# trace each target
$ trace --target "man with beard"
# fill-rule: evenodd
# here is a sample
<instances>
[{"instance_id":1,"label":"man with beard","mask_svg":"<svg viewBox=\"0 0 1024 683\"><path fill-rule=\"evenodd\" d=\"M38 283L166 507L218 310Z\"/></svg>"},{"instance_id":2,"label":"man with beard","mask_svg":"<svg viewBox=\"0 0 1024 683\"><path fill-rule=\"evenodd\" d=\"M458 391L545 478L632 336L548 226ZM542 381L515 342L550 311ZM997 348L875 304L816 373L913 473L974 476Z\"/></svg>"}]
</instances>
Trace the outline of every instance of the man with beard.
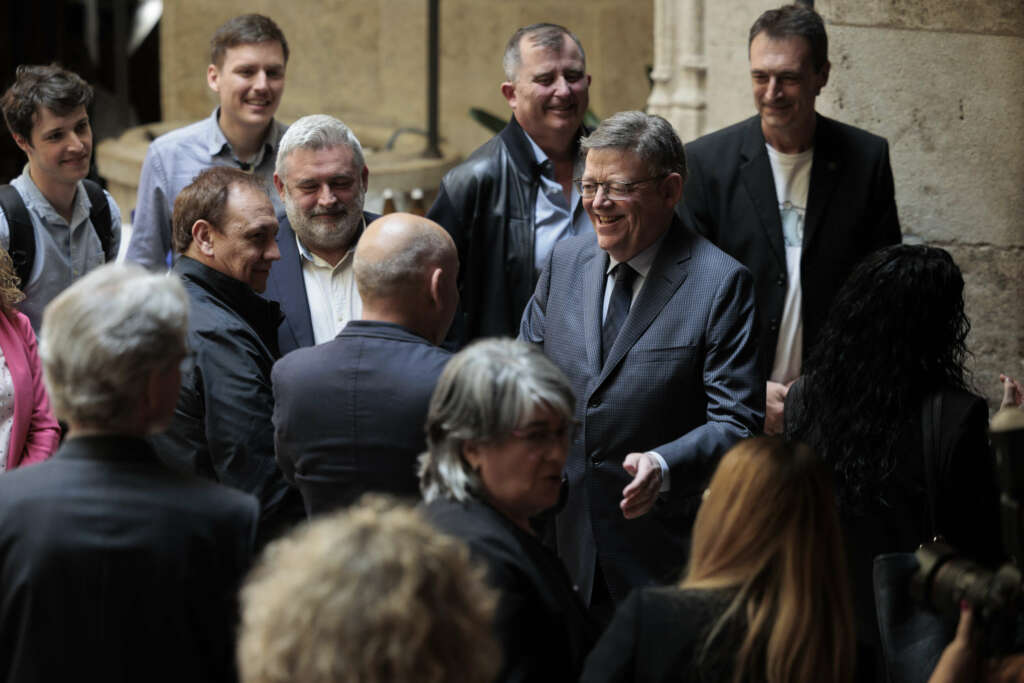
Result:
<instances>
[{"instance_id":1,"label":"man with beard","mask_svg":"<svg viewBox=\"0 0 1024 683\"><path fill-rule=\"evenodd\" d=\"M354 247L366 225L379 216L362 211L368 178L368 172L360 143L348 127L336 118L326 115L310 115L297 120L281 139L273 181L285 207L287 218L281 221L277 239L282 258L272 267L265 294L266 298L279 301L286 318L277 332L282 356L297 348L319 344L334 338L348 321L360 318L362 307L352 268Z\"/></svg>"}]
</instances>

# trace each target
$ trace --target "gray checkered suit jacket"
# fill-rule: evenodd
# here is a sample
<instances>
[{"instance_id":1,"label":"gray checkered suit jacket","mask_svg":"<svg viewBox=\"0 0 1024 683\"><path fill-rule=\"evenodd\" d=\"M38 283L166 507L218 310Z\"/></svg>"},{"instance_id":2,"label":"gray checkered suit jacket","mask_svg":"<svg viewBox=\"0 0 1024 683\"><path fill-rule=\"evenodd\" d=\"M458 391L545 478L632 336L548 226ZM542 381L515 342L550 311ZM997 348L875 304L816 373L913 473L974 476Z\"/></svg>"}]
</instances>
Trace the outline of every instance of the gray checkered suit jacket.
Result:
<instances>
[{"instance_id":1,"label":"gray checkered suit jacket","mask_svg":"<svg viewBox=\"0 0 1024 683\"><path fill-rule=\"evenodd\" d=\"M581 429L572 443L566 467L569 481L569 496L557 519L557 548L585 600L590 597L598 560L612 597L621 601L633 587L671 581L679 577L688 553L691 526L704 487L719 458L732 444L762 429L765 399L754 327L755 308L752 278L744 267L675 218L603 368L600 363L603 291L608 260L592 233L557 243L522 319L520 338L536 343L568 375L574 389ZM671 469L671 491L661 494L654 510L638 519L625 520L618 506L630 477L621 466L627 453L653 450L662 455Z\"/></svg>"}]
</instances>

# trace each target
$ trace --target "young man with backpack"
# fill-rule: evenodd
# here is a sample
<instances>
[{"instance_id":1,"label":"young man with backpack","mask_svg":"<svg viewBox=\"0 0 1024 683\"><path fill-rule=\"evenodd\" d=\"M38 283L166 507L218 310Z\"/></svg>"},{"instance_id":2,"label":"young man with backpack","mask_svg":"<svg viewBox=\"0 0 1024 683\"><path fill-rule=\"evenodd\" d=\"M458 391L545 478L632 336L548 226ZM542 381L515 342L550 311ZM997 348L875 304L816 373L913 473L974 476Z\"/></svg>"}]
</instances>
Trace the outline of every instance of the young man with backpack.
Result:
<instances>
[{"instance_id":1,"label":"young man with backpack","mask_svg":"<svg viewBox=\"0 0 1024 683\"><path fill-rule=\"evenodd\" d=\"M120 245L121 223L120 211L111 196L96 184L85 179L90 169L93 140L87 109L93 98L92 88L79 76L54 64L49 66L23 65L17 68L15 82L0 99L0 108L15 142L29 159L23 172L8 185L0 186L0 245L9 251L26 297L20 308L38 333L44 307L58 294L89 271L116 257Z\"/></svg>"}]
</instances>

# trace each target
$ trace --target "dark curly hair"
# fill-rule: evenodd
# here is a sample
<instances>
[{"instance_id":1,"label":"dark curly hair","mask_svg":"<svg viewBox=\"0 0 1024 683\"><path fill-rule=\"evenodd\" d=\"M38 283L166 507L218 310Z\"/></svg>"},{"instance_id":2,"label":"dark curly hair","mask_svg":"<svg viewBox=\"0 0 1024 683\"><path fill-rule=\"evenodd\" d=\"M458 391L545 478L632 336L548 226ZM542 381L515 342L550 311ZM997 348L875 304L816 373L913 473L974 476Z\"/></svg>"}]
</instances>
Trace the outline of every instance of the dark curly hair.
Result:
<instances>
[{"instance_id":1,"label":"dark curly hair","mask_svg":"<svg viewBox=\"0 0 1024 683\"><path fill-rule=\"evenodd\" d=\"M796 404L787 407L787 435L807 442L833 466L841 506L856 513L877 499L881 482L892 471L896 459L895 444L903 425L920 412L923 398L942 389L968 390L964 364L968 354L965 341L971 326L964 310L962 274L948 252L939 248L916 245L895 245L871 254L857 267L837 295L821 335L805 363Z\"/></svg>"}]
</instances>

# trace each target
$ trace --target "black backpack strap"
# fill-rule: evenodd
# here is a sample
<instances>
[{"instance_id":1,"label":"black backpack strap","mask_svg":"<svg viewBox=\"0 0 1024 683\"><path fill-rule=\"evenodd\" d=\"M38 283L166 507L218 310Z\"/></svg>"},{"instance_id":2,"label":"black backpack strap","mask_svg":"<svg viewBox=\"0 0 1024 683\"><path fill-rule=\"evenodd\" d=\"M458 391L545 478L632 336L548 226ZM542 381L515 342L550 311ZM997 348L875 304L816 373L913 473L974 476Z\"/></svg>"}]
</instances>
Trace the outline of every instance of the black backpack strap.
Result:
<instances>
[{"instance_id":1,"label":"black backpack strap","mask_svg":"<svg viewBox=\"0 0 1024 683\"><path fill-rule=\"evenodd\" d=\"M20 280L20 285L23 290L28 281L35 258L35 240L34 229L27 209L20 195L12 185L1 185L0 190L0 206L3 210L7 221L9 234L9 242L8 251L12 259L16 273Z\"/></svg>"},{"instance_id":2,"label":"black backpack strap","mask_svg":"<svg viewBox=\"0 0 1024 683\"><path fill-rule=\"evenodd\" d=\"M98 184L88 179L84 179L83 183L91 204L90 220L101 243L107 262L113 261L117 256L116 252L112 253L113 246L112 221L110 206L102 187Z\"/></svg>"}]
</instances>

